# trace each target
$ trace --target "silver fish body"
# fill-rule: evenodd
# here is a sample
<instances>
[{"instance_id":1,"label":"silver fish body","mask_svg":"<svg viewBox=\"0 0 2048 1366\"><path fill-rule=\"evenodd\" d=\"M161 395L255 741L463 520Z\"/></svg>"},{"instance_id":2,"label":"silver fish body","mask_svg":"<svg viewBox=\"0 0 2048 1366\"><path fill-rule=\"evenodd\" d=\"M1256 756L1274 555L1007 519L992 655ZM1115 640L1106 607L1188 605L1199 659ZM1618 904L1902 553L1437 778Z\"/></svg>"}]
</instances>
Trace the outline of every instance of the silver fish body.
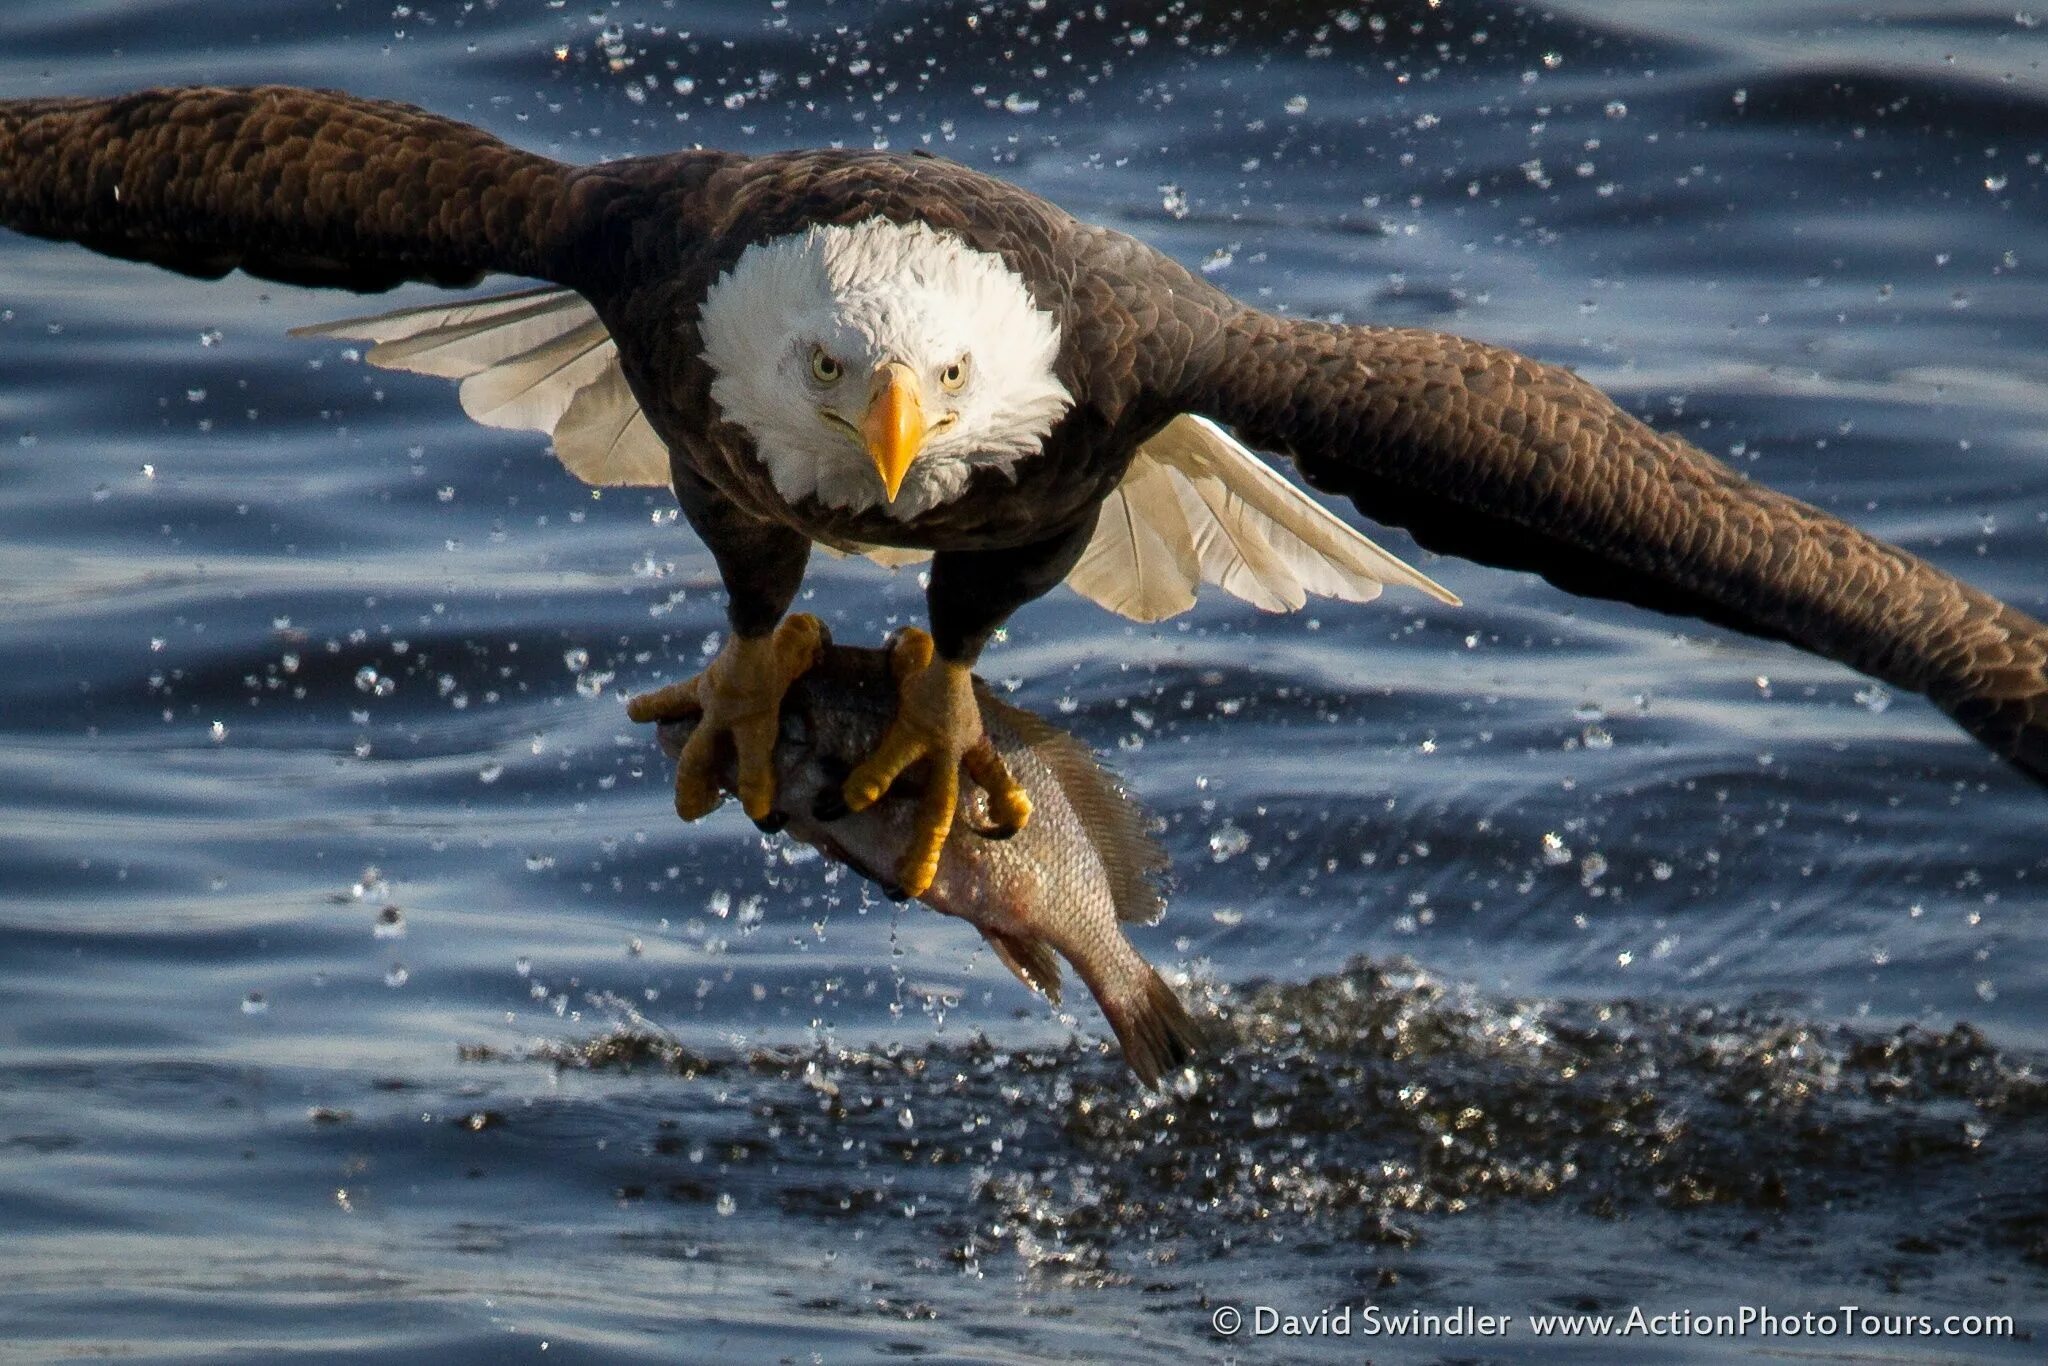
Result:
<instances>
[{"instance_id":1,"label":"silver fish body","mask_svg":"<svg viewBox=\"0 0 2048 1366\"><path fill-rule=\"evenodd\" d=\"M1030 822L1009 838L991 838L981 790L964 782L956 821L922 902L974 924L1018 979L1058 1003L1062 976L1056 954L1071 963L1102 1009L1134 1074L1148 1087L1191 1058L1200 1036L1177 996L1123 934L1124 922L1154 922L1163 910L1164 853L1149 836L1143 811L1078 740L1030 713L997 699L977 680L986 733L1033 803ZM914 767L881 801L864 811L825 819L847 774L876 746L895 711L897 695L886 651L833 645L784 698L775 761L778 794L772 824L885 887L910 837L921 785ZM673 758L696 724L685 719L660 726L660 743Z\"/></svg>"}]
</instances>

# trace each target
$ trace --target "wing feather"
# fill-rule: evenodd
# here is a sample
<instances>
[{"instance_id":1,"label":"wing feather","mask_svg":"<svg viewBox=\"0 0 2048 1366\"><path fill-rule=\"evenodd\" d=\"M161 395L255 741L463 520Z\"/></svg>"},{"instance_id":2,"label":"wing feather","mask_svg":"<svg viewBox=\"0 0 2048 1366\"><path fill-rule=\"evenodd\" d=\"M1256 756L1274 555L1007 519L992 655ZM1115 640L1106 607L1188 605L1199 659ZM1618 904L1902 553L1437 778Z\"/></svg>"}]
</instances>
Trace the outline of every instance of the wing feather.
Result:
<instances>
[{"instance_id":1,"label":"wing feather","mask_svg":"<svg viewBox=\"0 0 2048 1366\"><path fill-rule=\"evenodd\" d=\"M594 308L576 291L546 287L451 305L437 304L291 329L292 336L322 336L374 342L364 359L375 366L460 380L542 345L596 319Z\"/></svg>"},{"instance_id":2,"label":"wing feather","mask_svg":"<svg viewBox=\"0 0 2048 1366\"><path fill-rule=\"evenodd\" d=\"M1140 448L1123 480L1104 503L1094 536L1067 580L1069 586L1111 610L1139 621L1158 621L1189 609L1201 583L1213 584L1265 611L1299 610L1311 594L1362 602L1376 597L1385 583L1405 584L1455 605L1455 595L1389 553L1324 508L1207 419L1189 413L1176 418Z\"/></svg>"},{"instance_id":3,"label":"wing feather","mask_svg":"<svg viewBox=\"0 0 2048 1366\"><path fill-rule=\"evenodd\" d=\"M1173 421L1141 450L1183 473L1218 527L1210 538L1220 554L1236 552L1244 563L1232 566L1234 575L1255 574L1293 609L1302 606L1301 594L1289 591L1286 580L1291 576L1309 593L1352 601L1371 601L1385 584L1405 584L1452 606L1460 601L1452 592L1391 554L1332 513L1206 417L1189 413ZM1222 578L1210 579L1249 601L1258 601ZM1276 572L1258 551L1263 546L1285 569Z\"/></svg>"},{"instance_id":4,"label":"wing feather","mask_svg":"<svg viewBox=\"0 0 2048 1366\"><path fill-rule=\"evenodd\" d=\"M617 366L616 346L601 323L594 320L462 381L459 391L462 408L472 419L489 426L551 432L581 389L596 382L607 368Z\"/></svg>"},{"instance_id":5,"label":"wing feather","mask_svg":"<svg viewBox=\"0 0 2048 1366\"><path fill-rule=\"evenodd\" d=\"M1193 605L1202 573L1173 474L1159 463L1138 458L1101 507L1095 533L1065 583L1110 610L1134 620L1152 622L1176 615Z\"/></svg>"},{"instance_id":6,"label":"wing feather","mask_svg":"<svg viewBox=\"0 0 2048 1366\"><path fill-rule=\"evenodd\" d=\"M1308 481L1415 535L1427 547L1494 565L1534 571L1568 591L1680 613L1799 646L1930 697L1973 734L2042 783L2048 783L2048 625L1821 510L1753 482L1676 435L1654 431L1571 371L1472 340L1416 329L1354 326L1279 318L1190 291L1188 335L1161 330L1180 346L1208 343L1204 373L1183 382L1184 401L1232 424L1250 443L1294 459ZM1205 326L1199 312L1207 304L1218 309Z\"/></svg>"},{"instance_id":7,"label":"wing feather","mask_svg":"<svg viewBox=\"0 0 2048 1366\"><path fill-rule=\"evenodd\" d=\"M0 101L0 225L209 278L239 267L260 278L377 293L409 280L461 287L495 271L571 282L593 257L579 249L591 207L606 202L603 194L570 195L573 182L607 177L515 149L483 131L406 106L333 92L267 87L158 89L98 99L44 98Z\"/></svg>"},{"instance_id":8,"label":"wing feather","mask_svg":"<svg viewBox=\"0 0 2048 1366\"><path fill-rule=\"evenodd\" d=\"M598 486L666 486L670 481L669 449L652 428L627 383L615 358L594 381L577 391L552 431L555 454L567 469L585 483Z\"/></svg>"},{"instance_id":9,"label":"wing feather","mask_svg":"<svg viewBox=\"0 0 2048 1366\"><path fill-rule=\"evenodd\" d=\"M670 456L627 384L613 340L590 304L574 290L542 288L457 304L415 308L296 329L295 335L329 336L374 342L364 358L373 365L461 380L460 399L467 415L485 425L550 433L558 460L581 481L598 486L664 486L670 482Z\"/></svg>"},{"instance_id":10,"label":"wing feather","mask_svg":"<svg viewBox=\"0 0 2048 1366\"><path fill-rule=\"evenodd\" d=\"M932 557L933 552L927 549L880 545L863 545L858 552L874 563L892 569L901 568L925 562Z\"/></svg>"}]
</instances>

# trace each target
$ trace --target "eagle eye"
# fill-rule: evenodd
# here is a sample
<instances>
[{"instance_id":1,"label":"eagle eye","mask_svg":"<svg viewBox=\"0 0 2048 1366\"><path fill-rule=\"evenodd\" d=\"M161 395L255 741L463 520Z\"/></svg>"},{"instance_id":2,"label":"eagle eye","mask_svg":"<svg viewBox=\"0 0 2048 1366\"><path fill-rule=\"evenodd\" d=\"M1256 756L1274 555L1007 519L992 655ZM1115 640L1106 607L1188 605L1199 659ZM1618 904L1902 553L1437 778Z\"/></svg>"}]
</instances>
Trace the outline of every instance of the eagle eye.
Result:
<instances>
[{"instance_id":1,"label":"eagle eye","mask_svg":"<svg viewBox=\"0 0 2048 1366\"><path fill-rule=\"evenodd\" d=\"M820 383L829 385L837 382L844 373L843 367L839 361L830 355L821 347L814 347L811 358L811 371L814 378Z\"/></svg>"},{"instance_id":2,"label":"eagle eye","mask_svg":"<svg viewBox=\"0 0 2048 1366\"><path fill-rule=\"evenodd\" d=\"M948 392L956 392L964 386L968 371L968 356L964 355L943 369L940 375L941 386Z\"/></svg>"}]
</instances>

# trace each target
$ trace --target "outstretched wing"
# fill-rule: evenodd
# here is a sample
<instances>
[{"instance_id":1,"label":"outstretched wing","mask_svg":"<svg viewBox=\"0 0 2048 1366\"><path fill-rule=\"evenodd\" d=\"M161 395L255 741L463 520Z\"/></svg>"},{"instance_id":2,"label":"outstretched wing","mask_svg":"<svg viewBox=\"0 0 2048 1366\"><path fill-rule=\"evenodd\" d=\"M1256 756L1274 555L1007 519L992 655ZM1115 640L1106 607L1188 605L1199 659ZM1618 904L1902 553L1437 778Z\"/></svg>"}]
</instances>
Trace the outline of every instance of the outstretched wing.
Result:
<instances>
[{"instance_id":1,"label":"outstretched wing","mask_svg":"<svg viewBox=\"0 0 2048 1366\"><path fill-rule=\"evenodd\" d=\"M399 104L287 87L193 88L146 91L112 98L0 100L0 224L34 235L74 241L101 252L209 278L238 269L283 282L378 292L409 280L461 286L496 271L568 282L570 232L587 202L570 192L585 173L510 146L478 129Z\"/></svg>"},{"instance_id":2,"label":"outstretched wing","mask_svg":"<svg viewBox=\"0 0 2048 1366\"><path fill-rule=\"evenodd\" d=\"M1946 573L1819 510L1754 483L1677 437L1655 432L1570 372L1466 339L1411 329L1355 327L1283 319L1246 310L1219 313L1214 358L1178 399L1231 425L1251 444L1293 456L1311 485L1348 496L1371 518L1408 528L1426 548L1541 575L1572 592L1680 613L1795 644L1931 698L1978 738L2042 782L2048 777L2048 627Z\"/></svg>"}]
</instances>

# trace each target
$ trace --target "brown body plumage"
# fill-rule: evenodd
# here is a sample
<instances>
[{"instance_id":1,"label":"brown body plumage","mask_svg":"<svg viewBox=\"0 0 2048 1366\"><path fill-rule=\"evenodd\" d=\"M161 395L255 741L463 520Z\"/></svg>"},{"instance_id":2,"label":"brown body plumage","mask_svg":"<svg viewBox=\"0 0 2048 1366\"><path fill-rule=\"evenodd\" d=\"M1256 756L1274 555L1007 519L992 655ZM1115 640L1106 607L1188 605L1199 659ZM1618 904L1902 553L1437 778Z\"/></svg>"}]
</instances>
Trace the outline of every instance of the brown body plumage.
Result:
<instances>
[{"instance_id":1,"label":"brown body plumage","mask_svg":"<svg viewBox=\"0 0 2048 1366\"><path fill-rule=\"evenodd\" d=\"M1135 239L1089 225L1016 188L934 157L839 151L748 157L701 151L574 168L514 149L480 131L406 107L286 88L149 92L113 99L0 102L0 223L204 276L236 269L297 283L376 291L410 279L457 286L494 271L548 278L584 293L612 332L636 397L671 450L676 493L728 579L737 631L758 637L787 610L813 538L936 548L929 600L941 658L969 663L997 623L1063 577L1139 443L1180 413L1208 414L1259 446L1293 456L1305 477L1436 550L1539 573L1568 589L1701 618L1809 648L1933 699L1979 738L2038 778L2048 774L2048 633L2037 621L1812 507L1755 485L1680 439L1653 431L1568 372L1475 342L1418 330L1325 325L1277 318L1239 304ZM781 500L745 434L714 406L695 322L706 291L747 246L813 225L875 218L923 222L1003 258L1062 327L1057 373L1076 400L1035 457L910 521Z\"/></svg>"}]
</instances>

